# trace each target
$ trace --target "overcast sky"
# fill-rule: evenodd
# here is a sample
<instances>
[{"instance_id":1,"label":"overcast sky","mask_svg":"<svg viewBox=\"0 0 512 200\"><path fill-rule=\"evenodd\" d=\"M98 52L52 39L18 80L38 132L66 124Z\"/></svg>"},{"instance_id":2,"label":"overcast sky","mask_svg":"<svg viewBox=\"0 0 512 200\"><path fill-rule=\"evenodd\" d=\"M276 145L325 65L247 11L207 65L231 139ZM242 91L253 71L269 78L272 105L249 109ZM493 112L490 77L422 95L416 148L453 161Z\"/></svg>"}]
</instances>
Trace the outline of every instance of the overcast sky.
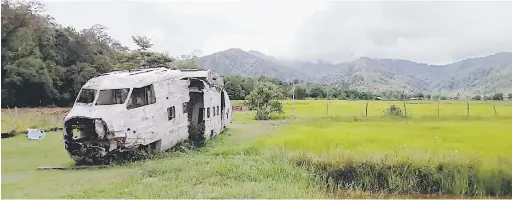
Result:
<instances>
[{"instance_id":1,"label":"overcast sky","mask_svg":"<svg viewBox=\"0 0 512 200\"><path fill-rule=\"evenodd\" d=\"M240 48L244 50L256 50L266 54L287 59L316 60L320 59L334 62L349 61L361 57L384 58L397 58L432 64L441 64L471 57L483 56L505 51L512 52L512 1L492 2L438 2L434 1L426 2L403 1L387 2L352 2L311 0L307 1L276 0L238 1L233 0L217 1L161 1L88 1L64 0L62 1L44 1L47 7L47 12L55 18L58 23L82 29L98 23L108 27L109 34L129 47L135 47L131 39L132 35L144 35L150 37L155 45L152 50L168 52L175 56L190 53L195 50L201 50L204 55L231 48Z\"/></svg>"}]
</instances>

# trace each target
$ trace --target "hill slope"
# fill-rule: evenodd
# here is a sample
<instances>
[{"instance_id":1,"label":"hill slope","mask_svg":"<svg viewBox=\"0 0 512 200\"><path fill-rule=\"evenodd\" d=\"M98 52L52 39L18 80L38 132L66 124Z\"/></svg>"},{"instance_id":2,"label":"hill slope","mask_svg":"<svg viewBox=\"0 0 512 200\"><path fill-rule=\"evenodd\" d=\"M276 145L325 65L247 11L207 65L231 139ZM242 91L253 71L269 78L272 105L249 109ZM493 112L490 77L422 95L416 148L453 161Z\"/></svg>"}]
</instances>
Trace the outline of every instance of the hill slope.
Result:
<instances>
[{"instance_id":1,"label":"hill slope","mask_svg":"<svg viewBox=\"0 0 512 200\"><path fill-rule=\"evenodd\" d=\"M472 58L446 65L432 65L416 63L411 61L398 59L383 59L361 58L351 62L335 64L324 62L311 62L280 60L256 51L246 52L240 49L230 49L196 59L198 64L202 68L209 68L223 74L235 74L245 76L264 76L278 78L284 81L289 81L297 79L309 82L337 84L347 84L352 88L368 91L376 91L393 90L413 92L421 92L448 95L489 95L500 91L507 94L512 92L512 52L500 53L484 57Z\"/></svg>"},{"instance_id":2,"label":"hill slope","mask_svg":"<svg viewBox=\"0 0 512 200\"><path fill-rule=\"evenodd\" d=\"M291 81L294 79L299 79L307 81L314 81L311 77L299 71L292 69L277 62L269 57L267 58L264 54L258 55L253 52L249 53L242 50L233 48L225 51L219 52L196 59L197 64L202 68L207 69L212 69L217 72L223 74L234 74L254 77L263 76L275 78L285 81Z\"/></svg>"}]
</instances>

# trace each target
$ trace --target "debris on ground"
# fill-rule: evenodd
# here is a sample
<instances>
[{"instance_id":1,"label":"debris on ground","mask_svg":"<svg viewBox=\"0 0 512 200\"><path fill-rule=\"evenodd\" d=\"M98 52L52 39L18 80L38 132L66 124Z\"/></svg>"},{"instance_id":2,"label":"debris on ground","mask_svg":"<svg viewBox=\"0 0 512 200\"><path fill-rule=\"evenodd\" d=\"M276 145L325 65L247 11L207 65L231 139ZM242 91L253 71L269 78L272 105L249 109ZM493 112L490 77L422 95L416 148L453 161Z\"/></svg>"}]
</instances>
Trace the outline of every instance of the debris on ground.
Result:
<instances>
[{"instance_id":1,"label":"debris on ground","mask_svg":"<svg viewBox=\"0 0 512 200\"><path fill-rule=\"evenodd\" d=\"M46 167L46 166L39 167L36 169L41 170L69 170L86 169L92 169L107 168L111 166L109 165L96 165L92 166L57 166L50 166Z\"/></svg>"},{"instance_id":2,"label":"debris on ground","mask_svg":"<svg viewBox=\"0 0 512 200\"><path fill-rule=\"evenodd\" d=\"M27 129L27 135L29 139L34 140L43 140L45 137L45 132L44 130L32 129Z\"/></svg>"},{"instance_id":3,"label":"debris on ground","mask_svg":"<svg viewBox=\"0 0 512 200\"><path fill-rule=\"evenodd\" d=\"M23 131L20 132L13 130L9 132L1 133L1 138L8 138L13 137L20 134L28 134L28 130L27 132ZM47 132L51 132L63 130L63 128L55 127L54 128L46 129L38 129L44 131L45 133Z\"/></svg>"}]
</instances>

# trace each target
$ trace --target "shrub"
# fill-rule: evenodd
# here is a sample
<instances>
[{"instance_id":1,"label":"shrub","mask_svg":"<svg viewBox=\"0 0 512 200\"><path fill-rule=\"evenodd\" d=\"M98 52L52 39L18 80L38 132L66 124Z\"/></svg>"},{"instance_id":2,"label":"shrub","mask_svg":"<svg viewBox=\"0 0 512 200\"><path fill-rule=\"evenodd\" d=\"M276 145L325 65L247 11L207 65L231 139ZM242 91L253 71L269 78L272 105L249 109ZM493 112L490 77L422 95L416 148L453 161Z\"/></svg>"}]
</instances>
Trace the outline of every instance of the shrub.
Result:
<instances>
[{"instance_id":1,"label":"shrub","mask_svg":"<svg viewBox=\"0 0 512 200\"><path fill-rule=\"evenodd\" d=\"M404 116L400 108L394 105L392 105L384 111L386 115L391 116Z\"/></svg>"},{"instance_id":2,"label":"shrub","mask_svg":"<svg viewBox=\"0 0 512 200\"><path fill-rule=\"evenodd\" d=\"M280 98L280 94L276 85L272 83L261 83L246 97L246 101L243 103L246 105L252 110L256 110L256 114L255 119L258 120L266 120L270 119L270 114L275 112L276 113L283 113L283 109L282 104L277 100Z\"/></svg>"},{"instance_id":3,"label":"shrub","mask_svg":"<svg viewBox=\"0 0 512 200\"><path fill-rule=\"evenodd\" d=\"M406 159L387 160L386 158L374 159L360 159L353 157L316 157L313 155L301 155L295 158L296 165L312 169L330 191L334 192L339 189L344 190L352 190L379 193L410 194L426 194L459 195L477 197L488 196L509 197L512 193L512 175L510 171L505 169L491 168L483 168L480 162L462 162L455 160L418 162L411 159Z\"/></svg>"}]
</instances>

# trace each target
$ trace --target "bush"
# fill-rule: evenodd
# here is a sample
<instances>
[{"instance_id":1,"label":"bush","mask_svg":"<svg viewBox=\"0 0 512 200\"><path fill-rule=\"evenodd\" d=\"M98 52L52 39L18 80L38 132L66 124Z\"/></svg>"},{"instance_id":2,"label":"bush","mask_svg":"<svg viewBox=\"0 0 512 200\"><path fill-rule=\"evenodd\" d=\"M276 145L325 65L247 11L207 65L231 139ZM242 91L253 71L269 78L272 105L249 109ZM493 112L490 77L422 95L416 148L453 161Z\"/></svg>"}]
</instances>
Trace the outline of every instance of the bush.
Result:
<instances>
[{"instance_id":1,"label":"bush","mask_svg":"<svg viewBox=\"0 0 512 200\"><path fill-rule=\"evenodd\" d=\"M280 94L276 85L272 83L260 83L246 98L244 104L248 106L250 110L256 110L256 114L255 119L258 120L266 120L270 119L270 113L284 113L283 108L281 102L279 102Z\"/></svg>"},{"instance_id":2,"label":"bush","mask_svg":"<svg viewBox=\"0 0 512 200\"><path fill-rule=\"evenodd\" d=\"M384 111L386 115L391 116L404 116L400 108L394 105L392 105Z\"/></svg>"},{"instance_id":3,"label":"bush","mask_svg":"<svg viewBox=\"0 0 512 200\"><path fill-rule=\"evenodd\" d=\"M415 162L409 159L391 160L382 159L372 160L361 160L353 158L338 159L329 157L321 158L317 158L305 155L296 159L295 163L299 166L308 167L314 170L323 180L329 190L334 192L338 189L345 190L356 190L368 192L383 193L408 194L429 194L460 195L477 197L478 196L499 196L506 197L512 194L512 174L508 170L492 168L493 169L483 168L479 163L451 161L436 162L432 161L422 162Z\"/></svg>"},{"instance_id":4,"label":"bush","mask_svg":"<svg viewBox=\"0 0 512 200\"><path fill-rule=\"evenodd\" d=\"M497 94L493 95L492 100L503 100L504 98L503 97L503 93L495 93Z\"/></svg>"}]
</instances>

